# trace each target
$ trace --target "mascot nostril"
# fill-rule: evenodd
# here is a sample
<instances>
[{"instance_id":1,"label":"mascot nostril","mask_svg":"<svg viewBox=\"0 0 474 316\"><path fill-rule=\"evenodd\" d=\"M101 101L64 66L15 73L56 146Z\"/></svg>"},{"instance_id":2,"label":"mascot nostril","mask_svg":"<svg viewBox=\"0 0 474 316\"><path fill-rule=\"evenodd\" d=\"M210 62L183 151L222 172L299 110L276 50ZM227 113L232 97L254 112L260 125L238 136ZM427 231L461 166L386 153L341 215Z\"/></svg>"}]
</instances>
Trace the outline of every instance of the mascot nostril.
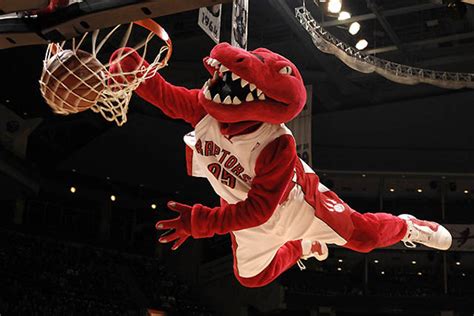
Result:
<instances>
[{"instance_id":1,"label":"mascot nostril","mask_svg":"<svg viewBox=\"0 0 474 316\"><path fill-rule=\"evenodd\" d=\"M268 284L297 262L302 267L301 259L312 257L322 261L328 257L328 242L361 252L392 245L400 241L412 246L415 242L437 249L449 249L452 239L448 231L437 223L419 220L409 215L394 216L386 213L358 213L320 182L314 171L297 156L295 140L291 132L284 124L300 113L306 101L306 92L302 78L296 66L284 57L264 48L248 52L225 43L215 46L208 57L204 59L204 65L211 75L201 89L188 89L171 85L158 74L142 83L135 91L139 96L161 109L167 116L188 122L195 130L185 136L188 174L192 176L206 178L221 199L221 205L212 208L198 204L190 206L170 201L168 207L179 214L176 218L158 222L155 228L168 231L159 240L163 243L173 242L172 250L177 250L189 237L202 238L229 233L233 243L234 273L240 283L249 287L258 287ZM124 70L139 65L147 66L146 61L136 61L132 55L119 63Z\"/></svg>"}]
</instances>

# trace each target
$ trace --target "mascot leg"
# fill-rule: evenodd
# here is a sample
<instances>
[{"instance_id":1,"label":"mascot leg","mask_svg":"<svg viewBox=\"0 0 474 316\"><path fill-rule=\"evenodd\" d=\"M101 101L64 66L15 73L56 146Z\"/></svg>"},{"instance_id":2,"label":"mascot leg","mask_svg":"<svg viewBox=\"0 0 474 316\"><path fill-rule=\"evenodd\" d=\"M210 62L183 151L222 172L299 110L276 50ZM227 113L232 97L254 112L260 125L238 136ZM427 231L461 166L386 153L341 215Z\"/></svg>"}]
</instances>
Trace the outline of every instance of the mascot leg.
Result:
<instances>
[{"instance_id":1,"label":"mascot leg","mask_svg":"<svg viewBox=\"0 0 474 316\"><path fill-rule=\"evenodd\" d=\"M315 216L329 226L340 236L346 241L338 245L360 252L369 252L376 248L386 247L401 241L404 237L407 231L407 226L406 221L396 216L386 213L366 213L362 214L354 210L333 192L323 186L316 202L315 212Z\"/></svg>"},{"instance_id":2,"label":"mascot leg","mask_svg":"<svg viewBox=\"0 0 474 316\"><path fill-rule=\"evenodd\" d=\"M388 247L401 241L404 237L407 231L407 225L405 220L393 215L386 213L368 213L362 214L354 211L351 215L351 219L354 226L354 230L344 247L360 252L367 253L377 248Z\"/></svg>"},{"instance_id":3,"label":"mascot leg","mask_svg":"<svg viewBox=\"0 0 474 316\"><path fill-rule=\"evenodd\" d=\"M353 210L337 196L334 192L328 191L324 191L319 195L318 204L315 215L327 224L346 241L342 246L356 251L366 253L378 248L388 247L401 241L403 241L407 247L415 247L415 243L419 243L431 248L442 250L448 250L452 242L452 237L448 230L437 223L418 219L410 215L404 215L396 216L386 213L360 213Z\"/></svg>"}]
</instances>

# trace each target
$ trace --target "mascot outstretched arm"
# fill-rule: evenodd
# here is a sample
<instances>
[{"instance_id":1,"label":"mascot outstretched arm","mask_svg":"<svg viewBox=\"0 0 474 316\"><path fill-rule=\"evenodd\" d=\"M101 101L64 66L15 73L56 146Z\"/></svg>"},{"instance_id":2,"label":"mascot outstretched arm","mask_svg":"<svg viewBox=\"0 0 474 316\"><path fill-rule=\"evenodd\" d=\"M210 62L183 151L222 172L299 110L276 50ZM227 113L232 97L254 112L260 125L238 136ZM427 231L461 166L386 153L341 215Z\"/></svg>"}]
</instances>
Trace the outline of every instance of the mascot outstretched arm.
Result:
<instances>
[{"instance_id":1,"label":"mascot outstretched arm","mask_svg":"<svg viewBox=\"0 0 474 316\"><path fill-rule=\"evenodd\" d=\"M402 241L412 248L417 242L433 248L447 250L451 244L451 235L444 227L436 223L417 219L410 215L395 216L387 213L359 213L319 182L319 178L312 169L297 157L295 140L284 124L299 115L306 101L306 92L302 78L296 66L284 57L264 48L247 51L223 43L216 46L203 62L211 77L201 89L188 89L170 84L158 74L141 84L136 91L139 96L160 109L169 117L183 120L192 125L194 131L185 136L188 173L192 176L207 178L214 190L221 198L221 206L209 207L199 204L191 206L169 201L168 207L180 215L174 219L157 222L156 229L173 231L159 242L173 243L172 250L178 249L188 237L199 238L211 237L216 234L231 234L234 259L234 274L241 284L250 287L265 286L300 260L312 257L322 261L328 257L327 244L336 244L361 252L366 252ZM117 64L112 63L112 72L116 66L126 71L134 70L145 62L133 52ZM115 53L121 55L130 48L124 48Z\"/></svg>"}]
</instances>

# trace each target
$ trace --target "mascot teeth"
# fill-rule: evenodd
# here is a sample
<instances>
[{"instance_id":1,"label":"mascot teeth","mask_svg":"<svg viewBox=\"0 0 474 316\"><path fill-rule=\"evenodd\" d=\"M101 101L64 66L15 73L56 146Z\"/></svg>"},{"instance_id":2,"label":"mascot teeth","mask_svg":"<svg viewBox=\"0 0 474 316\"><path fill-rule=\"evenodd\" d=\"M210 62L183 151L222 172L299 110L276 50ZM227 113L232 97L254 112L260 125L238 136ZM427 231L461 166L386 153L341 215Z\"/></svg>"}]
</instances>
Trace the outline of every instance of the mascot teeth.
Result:
<instances>
[{"instance_id":1,"label":"mascot teeth","mask_svg":"<svg viewBox=\"0 0 474 316\"><path fill-rule=\"evenodd\" d=\"M213 72L212 79L207 80L204 85L202 92L204 95L205 99L216 103L228 105L238 105L242 104L242 99L246 102L250 102L258 100L262 101L267 99L262 90L258 89L256 85L247 81L231 71L229 68L214 58L207 58L206 63L217 70Z\"/></svg>"},{"instance_id":2,"label":"mascot teeth","mask_svg":"<svg viewBox=\"0 0 474 316\"><path fill-rule=\"evenodd\" d=\"M228 96L224 99L223 103L226 104L231 104L232 102L232 98L229 96Z\"/></svg>"},{"instance_id":3,"label":"mascot teeth","mask_svg":"<svg viewBox=\"0 0 474 316\"><path fill-rule=\"evenodd\" d=\"M220 95L218 94L216 94L213 99L212 101L216 103L222 103L221 100Z\"/></svg>"},{"instance_id":4,"label":"mascot teeth","mask_svg":"<svg viewBox=\"0 0 474 316\"><path fill-rule=\"evenodd\" d=\"M232 103L236 105L242 104L241 103L241 101L240 100L236 95L233 99Z\"/></svg>"},{"instance_id":5,"label":"mascot teeth","mask_svg":"<svg viewBox=\"0 0 474 316\"><path fill-rule=\"evenodd\" d=\"M207 90L205 90L204 94L206 99L211 101L212 99L212 97L210 92L207 88Z\"/></svg>"},{"instance_id":6,"label":"mascot teeth","mask_svg":"<svg viewBox=\"0 0 474 316\"><path fill-rule=\"evenodd\" d=\"M221 65L219 71L220 73L224 73L230 70L226 67L227 66Z\"/></svg>"},{"instance_id":7,"label":"mascot teeth","mask_svg":"<svg viewBox=\"0 0 474 316\"><path fill-rule=\"evenodd\" d=\"M240 78L237 74L233 73L232 73L231 77L232 75L232 81L236 81L237 79L241 79Z\"/></svg>"},{"instance_id":8,"label":"mascot teeth","mask_svg":"<svg viewBox=\"0 0 474 316\"><path fill-rule=\"evenodd\" d=\"M208 64L211 66L217 69L219 68L220 64L220 62L214 59L211 59L210 63Z\"/></svg>"}]
</instances>

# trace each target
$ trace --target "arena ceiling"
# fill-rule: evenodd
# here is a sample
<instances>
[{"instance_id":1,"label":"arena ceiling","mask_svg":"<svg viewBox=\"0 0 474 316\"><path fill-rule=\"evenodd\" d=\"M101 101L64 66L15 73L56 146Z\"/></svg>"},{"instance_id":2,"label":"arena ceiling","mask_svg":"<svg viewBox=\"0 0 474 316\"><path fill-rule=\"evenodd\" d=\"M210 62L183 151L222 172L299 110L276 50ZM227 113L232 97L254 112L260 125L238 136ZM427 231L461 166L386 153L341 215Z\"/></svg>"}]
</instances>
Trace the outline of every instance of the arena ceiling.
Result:
<instances>
[{"instance_id":1,"label":"arena ceiling","mask_svg":"<svg viewBox=\"0 0 474 316\"><path fill-rule=\"evenodd\" d=\"M362 74L350 69L333 56L323 54L313 44L309 36L294 17L294 8L302 4L302 0L250 0L249 48L266 47L288 57L301 69L306 83L313 85L313 146L315 167L319 169L420 171L472 173L474 169L474 147L471 127L473 92L469 90L448 90L426 85L406 86L389 81L377 75ZM160 111L136 98L132 101L128 123L120 128L106 122L96 114L89 112L67 117L54 116L41 98L37 83L41 70L44 47L32 46L0 51L4 77L0 101L25 119L41 117L43 121L30 138L28 161L44 172L68 173L73 169L82 174L99 179L108 178L133 185L141 184L166 192L184 190L197 182L185 176L183 135L191 129L186 124L165 118ZM360 21L361 34L369 43L367 50L379 57L414 66L449 71L474 72L474 6L466 5L465 10L455 10L439 1L421 1L386 0L345 1L344 9L352 13L351 21ZM174 43L174 52L169 67L161 72L171 83L199 89L208 76L201 62L214 44L197 25L197 10L158 18L157 21L167 29ZM331 32L342 40L352 44L356 39L347 33L347 24L327 15L323 3L319 7L307 0L306 4L316 18ZM224 4L222 39L230 41L230 4Z\"/></svg>"}]
</instances>

